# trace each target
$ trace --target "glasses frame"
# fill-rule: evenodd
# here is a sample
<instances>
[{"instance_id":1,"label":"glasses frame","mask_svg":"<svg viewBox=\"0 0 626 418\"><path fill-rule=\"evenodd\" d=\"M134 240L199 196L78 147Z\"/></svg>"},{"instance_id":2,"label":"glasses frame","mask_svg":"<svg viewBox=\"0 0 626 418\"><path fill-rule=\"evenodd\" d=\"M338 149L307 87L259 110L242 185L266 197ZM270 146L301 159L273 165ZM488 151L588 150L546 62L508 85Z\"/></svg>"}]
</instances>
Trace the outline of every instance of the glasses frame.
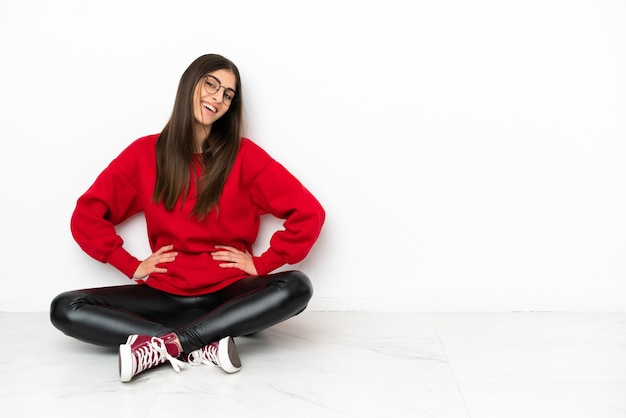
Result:
<instances>
[{"instance_id":1,"label":"glasses frame","mask_svg":"<svg viewBox=\"0 0 626 418\"><path fill-rule=\"evenodd\" d=\"M213 95L219 93L220 89L224 88L224 92L222 95L222 103L228 106L232 105L236 101L237 97L236 91L234 89L222 86L221 81L216 77L212 75L208 74L202 77L203 87L205 91L209 94ZM215 81L217 88L215 91L211 91L208 86L207 79L210 79ZM231 98L229 103L226 103L225 99L227 92L230 94Z\"/></svg>"}]
</instances>

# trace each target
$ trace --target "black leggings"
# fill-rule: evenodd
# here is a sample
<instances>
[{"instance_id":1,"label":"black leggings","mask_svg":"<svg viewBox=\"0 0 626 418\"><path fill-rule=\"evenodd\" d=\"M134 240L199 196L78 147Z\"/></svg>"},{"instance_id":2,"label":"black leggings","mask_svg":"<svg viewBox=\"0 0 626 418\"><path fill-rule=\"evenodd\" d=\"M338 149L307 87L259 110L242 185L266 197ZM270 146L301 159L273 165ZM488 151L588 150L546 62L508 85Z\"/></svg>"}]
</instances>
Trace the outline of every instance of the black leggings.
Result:
<instances>
[{"instance_id":1,"label":"black leggings","mask_svg":"<svg viewBox=\"0 0 626 418\"><path fill-rule=\"evenodd\" d=\"M312 284L305 274L298 271L288 271L269 275L245 278L213 293L192 297L175 295L154 289L146 285L130 285L69 291L59 295L52 301L50 316L53 325L67 335L86 342L113 348L125 343L130 334L160 336L173 331L177 334L184 352L188 353L227 336L233 337L255 333L285 320L303 311L312 296Z\"/></svg>"}]
</instances>

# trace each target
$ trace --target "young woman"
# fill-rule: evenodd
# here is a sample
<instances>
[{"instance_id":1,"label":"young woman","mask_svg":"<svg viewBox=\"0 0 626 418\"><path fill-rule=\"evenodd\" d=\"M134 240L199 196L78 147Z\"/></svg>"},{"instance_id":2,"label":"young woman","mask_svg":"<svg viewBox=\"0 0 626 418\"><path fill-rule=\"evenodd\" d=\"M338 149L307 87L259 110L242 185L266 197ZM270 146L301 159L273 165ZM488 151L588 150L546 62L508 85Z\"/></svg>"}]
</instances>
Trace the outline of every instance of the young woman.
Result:
<instances>
[{"instance_id":1,"label":"young woman","mask_svg":"<svg viewBox=\"0 0 626 418\"><path fill-rule=\"evenodd\" d=\"M78 200L71 222L72 235L83 250L98 261L109 263L138 284L70 291L58 295L51 304L51 322L63 333L83 341L107 347L119 347L120 378L125 383L138 373L168 360L177 372L187 364L213 364L230 373L239 371L241 364L233 337L255 333L290 318L305 309L312 295L312 287L308 278L300 271L272 273L277 268L303 260L317 239L326 215L318 201L296 178L251 140L242 137L242 87L238 69L231 61L219 55L209 54L197 58L182 75L170 119L161 133L137 139L113 161ZM114 227L139 212L144 212L152 254L142 262L127 252ZM274 233L266 252L253 256L252 249L263 213L284 219L284 229Z\"/></svg>"}]
</instances>

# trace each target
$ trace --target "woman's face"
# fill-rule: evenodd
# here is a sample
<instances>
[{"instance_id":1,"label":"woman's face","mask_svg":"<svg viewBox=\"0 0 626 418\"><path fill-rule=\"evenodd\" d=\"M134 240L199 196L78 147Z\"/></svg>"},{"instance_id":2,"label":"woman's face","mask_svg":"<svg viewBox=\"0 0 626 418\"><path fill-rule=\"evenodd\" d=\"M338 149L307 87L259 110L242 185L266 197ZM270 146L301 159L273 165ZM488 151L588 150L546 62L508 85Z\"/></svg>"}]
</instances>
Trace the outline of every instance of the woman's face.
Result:
<instances>
[{"instance_id":1,"label":"woman's face","mask_svg":"<svg viewBox=\"0 0 626 418\"><path fill-rule=\"evenodd\" d=\"M205 131L210 130L211 125L226 113L230 106L231 102L235 95L236 77L232 71L224 69L220 69L209 73L198 82L195 89L193 103L194 114L196 127Z\"/></svg>"}]
</instances>

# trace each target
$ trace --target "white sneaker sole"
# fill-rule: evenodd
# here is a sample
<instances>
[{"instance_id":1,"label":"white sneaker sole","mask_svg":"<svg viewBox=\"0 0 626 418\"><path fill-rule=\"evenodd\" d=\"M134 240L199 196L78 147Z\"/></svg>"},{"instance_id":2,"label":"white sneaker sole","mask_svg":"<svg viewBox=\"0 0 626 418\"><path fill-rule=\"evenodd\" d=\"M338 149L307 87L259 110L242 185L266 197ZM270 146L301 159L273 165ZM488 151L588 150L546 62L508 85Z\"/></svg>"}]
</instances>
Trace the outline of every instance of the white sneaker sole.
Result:
<instances>
[{"instance_id":1,"label":"white sneaker sole","mask_svg":"<svg viewBox=\"0 0 626 418\"><path fill-rule=\"evenodd\" d=\"M229 336L221 339L218 345L218 358L220 363L220 367L227 373L234 373L238 371L242 368L240 358L233 338Z\"/></svg>"},{"instance_id":2,"label":"white sneaker sole","mask_svg":"<svg viewBox=\"0 0 626 418\"><path fill-rule=\"evenodd\" d=\"M119 346L119 368L120 378L121 382L129 382L132 378L134 376L133 371L133 357L131 351L131 346L137 337L136 335L130 335L126 343Z\"/></svg>"}]
</instances>

